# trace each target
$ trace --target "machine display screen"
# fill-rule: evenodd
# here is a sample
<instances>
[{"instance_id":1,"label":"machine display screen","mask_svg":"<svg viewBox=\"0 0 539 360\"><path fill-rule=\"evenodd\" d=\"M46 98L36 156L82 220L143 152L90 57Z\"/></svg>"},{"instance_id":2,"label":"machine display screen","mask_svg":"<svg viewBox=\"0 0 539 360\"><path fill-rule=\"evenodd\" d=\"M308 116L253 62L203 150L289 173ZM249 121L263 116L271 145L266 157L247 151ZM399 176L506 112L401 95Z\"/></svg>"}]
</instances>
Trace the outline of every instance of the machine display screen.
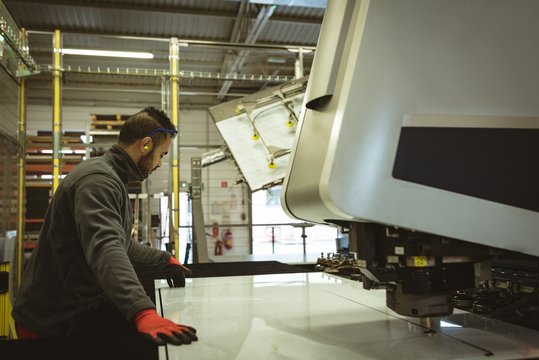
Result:
<instances>
[{"instance_id":1,"label":"machine display screen","mask_svg":"<svg viewBox=\"0 0 539 360\"><path fill-rule=\"evenodd\" d=\"M399 179L525 209L539 212L539 170L530 172L530 168L537 168L539 161L539 129L507 128L462 128L440 127L402 127L393 170L393 177Z\"/></svg>"}]
</instances>

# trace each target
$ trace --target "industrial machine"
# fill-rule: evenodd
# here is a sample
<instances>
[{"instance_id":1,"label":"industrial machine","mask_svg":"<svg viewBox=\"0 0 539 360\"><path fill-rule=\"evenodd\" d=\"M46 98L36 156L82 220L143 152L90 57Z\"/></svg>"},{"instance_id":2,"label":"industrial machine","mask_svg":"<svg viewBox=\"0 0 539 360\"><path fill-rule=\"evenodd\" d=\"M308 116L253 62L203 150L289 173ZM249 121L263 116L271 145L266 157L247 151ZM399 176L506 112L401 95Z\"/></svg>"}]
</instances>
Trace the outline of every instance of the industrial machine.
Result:
<instances>
[{"instance_id":1,"label":"industrial machine","mask_svg":"<svg viewBox=\"0 0 539 360\"><path fill-rule=\"evenodd\" d=\"M364 288L385 288L387 306L402 315L420 317L448 315L457 307L489 314L539 328L538 301L539 271L539 103L537 96L539 49L537 45L539 2L532 0L391 0L329 1L327 7L284 182L281 203L290 216L306 221L337 226L349 233L350 251L355 252Z\"/></svg>"}]
</instances>

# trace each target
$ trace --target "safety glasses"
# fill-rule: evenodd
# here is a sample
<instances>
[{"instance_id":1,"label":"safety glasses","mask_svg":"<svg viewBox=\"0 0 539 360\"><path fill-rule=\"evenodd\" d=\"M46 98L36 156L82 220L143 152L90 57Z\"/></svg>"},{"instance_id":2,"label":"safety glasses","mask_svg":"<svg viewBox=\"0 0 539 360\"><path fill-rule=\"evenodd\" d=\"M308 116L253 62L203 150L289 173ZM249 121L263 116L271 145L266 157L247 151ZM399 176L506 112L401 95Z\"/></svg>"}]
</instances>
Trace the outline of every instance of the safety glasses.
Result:
<instances>
[{"instance_id":1,"label":"safety glasses","mask_svg":"<svg viewBox=\"0 0 539 360\"><path fill-rule=\"evenodd\" d=\"M155 133L160 132L165 132L171 134L172 138L173 137L179 132L176 130L169 129L163 128L156 128L154 129L145 135L145 136L152 137Z\"/></svg>"}]
</instances>

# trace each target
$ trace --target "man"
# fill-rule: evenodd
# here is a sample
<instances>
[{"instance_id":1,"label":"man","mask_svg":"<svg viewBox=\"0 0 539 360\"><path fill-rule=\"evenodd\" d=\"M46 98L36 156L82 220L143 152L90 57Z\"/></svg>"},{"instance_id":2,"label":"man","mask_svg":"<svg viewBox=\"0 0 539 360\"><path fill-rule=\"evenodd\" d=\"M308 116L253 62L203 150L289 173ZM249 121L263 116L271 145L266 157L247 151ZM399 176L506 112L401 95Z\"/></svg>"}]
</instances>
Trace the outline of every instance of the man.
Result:
<instances>
[{"instance_id":1,"label":"man","mask_svg":"<svg viewBox=\"0 0 539 360\"><path fill-rule=\"evenodd\" d=\"M89 159L81 163L62 180L55 193L48 208L37 245L28 262L14 303L13 314L19 338L65 336L117 330L136 330L157 343L188 344L197 339L196 330L188 326L179 325L159 316L136 275L134 267L153 268L163 272L171 286L185 287L184 267L169 253L137 243L130 236L133 224L133 212L127 190L127 184L132 181L142 181L161 165L161 160L168 152L177 130L170 120L163 112L152 107L148 107L127 119L121 129L117 145L113 145L103 156Z\"/></svg>"}]
</instances>

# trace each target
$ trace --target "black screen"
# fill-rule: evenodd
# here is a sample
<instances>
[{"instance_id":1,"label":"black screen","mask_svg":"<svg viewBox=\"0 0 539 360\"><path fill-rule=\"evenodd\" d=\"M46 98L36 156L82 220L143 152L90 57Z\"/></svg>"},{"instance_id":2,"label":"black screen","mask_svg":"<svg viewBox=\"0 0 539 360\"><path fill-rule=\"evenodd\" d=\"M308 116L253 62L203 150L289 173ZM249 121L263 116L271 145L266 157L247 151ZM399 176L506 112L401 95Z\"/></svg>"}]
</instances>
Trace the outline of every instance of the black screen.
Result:
<instances>
[{"instance_id":1,"label":"black screen","mask_svg":"<svg viewBox=\"0 0 539 360\"><path fill-rule=\"evenodd\" d=\"M399 179L500 203L539 212L539 129L475 128L411 127L402 127L392 177Z\"/></svg>"}]
</instances>

